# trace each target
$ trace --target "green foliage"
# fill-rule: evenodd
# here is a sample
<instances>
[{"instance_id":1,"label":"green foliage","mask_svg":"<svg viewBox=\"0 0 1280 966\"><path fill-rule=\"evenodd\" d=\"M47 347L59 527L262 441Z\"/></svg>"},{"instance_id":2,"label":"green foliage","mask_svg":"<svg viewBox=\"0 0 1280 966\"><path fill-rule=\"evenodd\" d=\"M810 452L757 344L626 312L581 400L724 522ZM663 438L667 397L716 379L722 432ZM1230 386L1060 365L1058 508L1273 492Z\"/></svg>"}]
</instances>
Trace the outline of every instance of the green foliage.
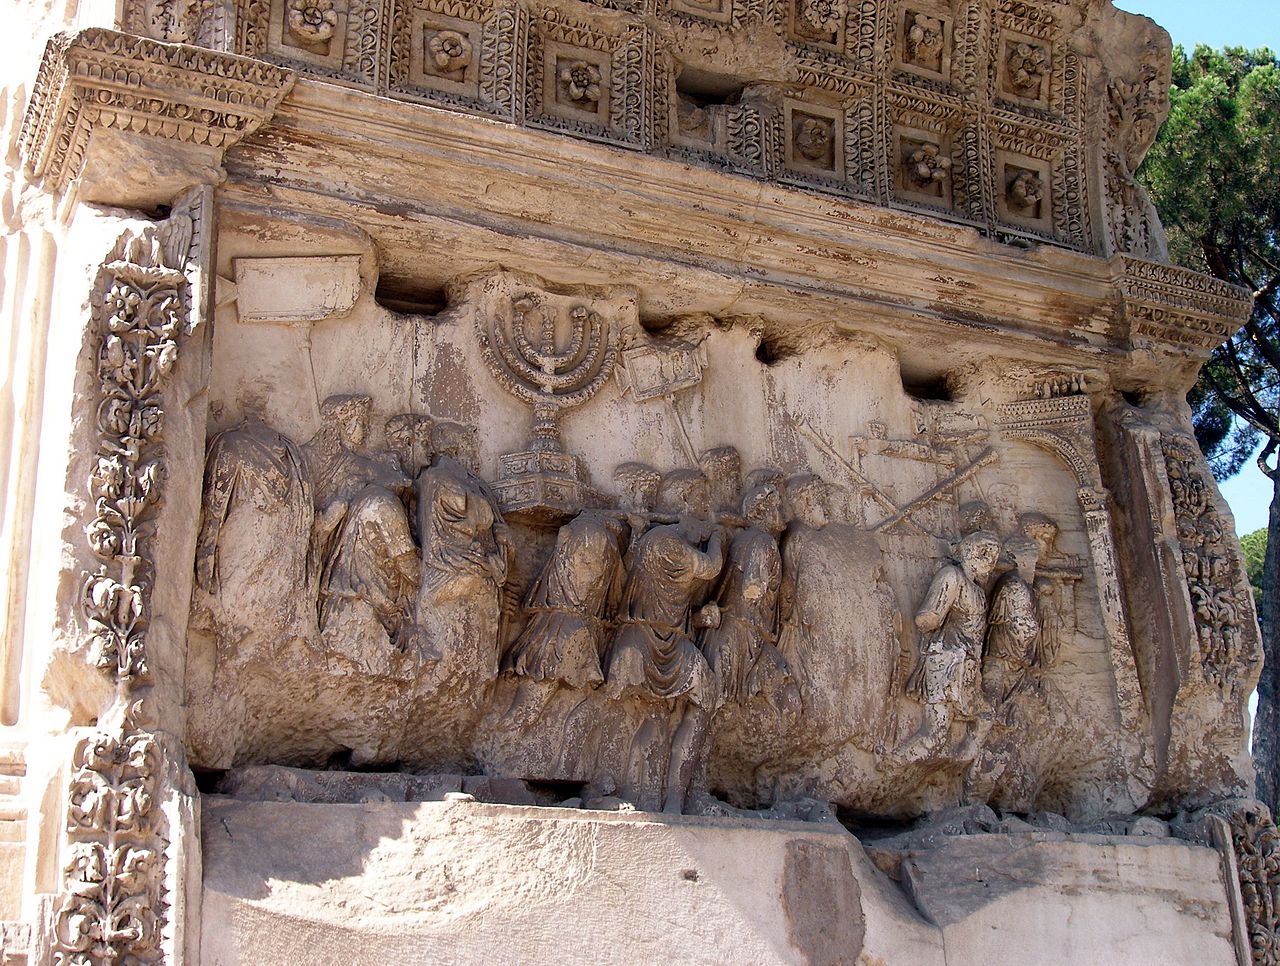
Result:
<instances>
[{"instance_id":1,"label":"green foliage","mask_svg":"<svg viewBox=\"0 0 1280 966\"><path fill-rule=\"evenodd\" d=\"M1234 339L1214 352L1190 398L1198 440L1219 480L1235 475L1261 440L1267 442L1266 459L1280 446L1280 160L1280 63L1269 49L1228 48L1220 51L1198 45L1190 55L1179 46L1174 51L1170 117L1139 174L1148 186L1169 235L1170 253L1175 262L1242 286L1255 294L1255 309L1249 322Z\"/></svg>"},{"instance_id":2,"label":"green foliage","mask_svg":"<svg viewBox=\"0 0 1280 966\"><path fill-rule=\"evenodd\" d=\"M1256 605L1260 608L1261 604L1263 570L1268 539L1268 528L1261 528L1246 535L1241 538L1241 545L1245 559L1248 578L1252 587Z\"/></svg>"}]
</instances>

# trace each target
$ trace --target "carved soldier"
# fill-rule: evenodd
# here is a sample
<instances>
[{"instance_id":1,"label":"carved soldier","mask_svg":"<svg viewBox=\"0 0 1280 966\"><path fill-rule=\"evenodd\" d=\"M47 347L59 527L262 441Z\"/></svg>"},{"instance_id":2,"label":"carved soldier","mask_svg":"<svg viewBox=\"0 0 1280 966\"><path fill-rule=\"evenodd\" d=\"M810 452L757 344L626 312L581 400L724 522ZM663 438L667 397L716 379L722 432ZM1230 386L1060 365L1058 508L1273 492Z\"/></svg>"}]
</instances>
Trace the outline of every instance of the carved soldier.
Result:
<instances>
[{"instance_id":1,"label":"carved soldier","mask_svg":"<svg viewBox=\"0 0 1280 966\"><path fill-rule=\"evenodd\" d=\"M742 704L761 693L778 712L797 703L796 690L785 661L776 647L778 624L778 597L782 582L782 560L777 541L783 525L781 497L776 488L767 484L748 491L743 497L742 514L747 526L733 537L714 596L720 612L719 625L702 630L699 645L717 679L719 689L717 704Z\"/></svg>"},{"instance_id":2,"label":"carved soldier","mask_svg":"<svg viewBox=\"0 0 1280 966\"><path fill-rule=\"evenodd\" d=\"M428 605L436 605L472 594L496 594L506 581L514 549L496 500L489 487L474 472L478 461L469 429L454 423L437 423L433 433L433 446L438 455L430 468L422 473L417 480L419 529L423 546L423 592Z\"/></svg>"},{"instance_id":3,"label":"carved soldier","mask_svg":"<svg viewBox=\"0 0 1280 966\"><path fill-rule=\"evenodd\" d=\"M814 474L797 474L787 479L785 486L787 513L790 521L781 542L783 580L779 596L780 632L778 646L780 654L788 664L792 678L802 692L807 686L805 655L810 639L810 622L820 615L808 613L798 601L797 588L814 550L814 535L826 527L829 521L829 484Z\"/></svg>"},{"instance_id":4,"label":"carved soldier","mask_svg":"<svg viewBox=\"0 0 1280 966\"><path fill-rule=\"evenodd\" d=\"M916 734L902 746L894 757L910 762L924 760L938 753L948 743L952 722L972 720L979 711L979 668L987 618L987 597L984 586L1000 554L999 540L988 531L979 530L966 536L959 545L959 562L944 566L934 578L914 621L921 636L920 656L907 684L908 692L919 695L925 704L922 723Z\"/></svg>"},{"instance_id":5,"label":"carved soldier","mask_svg":"<svg viewBox=\"0 0 1280 966\"><path fill-rule=\"evenodd\" d=\"M738 497L741 480L742 461L738 449L727 445L708 449L699 456L699 469L708 481L709 497L713 513L737 514Z\"/></svg>"},{"instance_id":6,"label":"carved soldier","mask_svg":"<svg viewBox=\"0 0 1280 966\"><path fill-rule=\"evenodd\" d=\"M725 554L725 532L706 522L710 511L706 479L694 470L675 470L662 480L666 506L678 514L678 522L651 528L635 546L621 606L621 624L608 649L606 682L610 697L634 696L669 703L671 750L664 791L663 811L681 813L707 736L710 713L715 701L715 683L705 659L690 638L696 605L702 600L707 586L720 574ZM701 619L714 619L714 606L699 613ZM632 761L630 772L639 771Z\"/></svg>"},{"instance_id":7,"label":"carved soldier","mask_svg":"<svg viewBox=\"0 0 1280 966\"><path fill-rule=\"evenodd\" d=\"M390 456L374 458L363 451L368 434L372 403L369 396L332 396L321 406L321 429L303 448L312 477L317 513L311 541L318 575L319 617L321 631L338 623L356 622L343 628L347 637L363 619L365 609L372 611L392 642L397 642L408 616L408 607L419 580L420 569L417 550L411 536L403 498L411 482Z\"/></svg>"},{"instance_id":8,"label":"carved soldier","mask_svg":"<svg viewBox=\"0 0 1280 966\"><path fill-rule=\"evenodd\" d=\"M621 597L624 578L621 549L626 537L626 525L615 517L587 510L559 530L552 553L527 595L523 608L532 616L503 659L503 670L536 681L557 681L570 688L592 688L604 682L600 663L608 617L615 613Z\"/></svg>"},{"instance_id":9,"label":"carved soldier","mask_svg":"<svg viewBox=\"0 0 1280 966\"><path fill-rule=\"evenodd\" d=\"M1027 687L1038 687L1038 675L1042 665L1041 626L1034 583L1040 548L1038 543L1029 537L1019 536L1006 540L1005 551L1016 567L1001 577L992 592L982 670L982 684L988 700L997 710Z\"/></svg>"}]
</instances>

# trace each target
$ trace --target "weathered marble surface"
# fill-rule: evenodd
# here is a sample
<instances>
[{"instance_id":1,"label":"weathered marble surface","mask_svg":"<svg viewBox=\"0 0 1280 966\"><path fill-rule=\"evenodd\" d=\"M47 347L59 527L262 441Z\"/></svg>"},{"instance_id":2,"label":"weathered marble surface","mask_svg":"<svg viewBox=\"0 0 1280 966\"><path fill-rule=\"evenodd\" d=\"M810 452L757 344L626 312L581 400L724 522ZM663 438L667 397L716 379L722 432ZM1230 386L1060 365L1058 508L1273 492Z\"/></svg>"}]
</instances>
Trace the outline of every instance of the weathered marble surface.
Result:
<instances>
[{"instance_id":1,"label":"weathered marble surface","mask_svg":"<svg viewBox=\"0 0 1280 966\"><path fill-rule=\"evenodd\" d=\"M746 935L761 962L862 946L866 962L962 958L993 920L1018 953L1035 948L1062 893L1113 931L1073 928L1054 940L1083 959L1195 930L1177 951L1264 961L1280 937L1272 896L1280 834L1250 793L1246 702L1258 672L1258 633L1230 516L1192 442L1184 395L1204 357L1247 316L1247 294L1166 264L1159 222L1134 175L1167 107L1168 39L1155 26L1100 2L453 2L131 0L117 7L17 4L0 67L0 126L18 164L4 176L0 364L0 717L4 730L0 852L17 884L3 890L2 956L37 963L214 962L247 935L259 962L294 954L293 926L214 884L268 858L338 873L353 853L315 847L338 832L389 833L365 893L426 890L447 906L449 879L414 865L475 866L499 844L471 818L500 815L515 845L550 831L600 844L582 879L607 911L623 905L606 876L632 869L664 903L677 895L640 846L714 851L714 896L686 934L631 921L626 942L686 960ZM927 925L833 825L793 829L791 818L906 820L959 802L1102 829L1163 828L1155 814L1219 851L1226 899L1217 903L1208 850L1167 843L992 839L936 848L901 880L941 927ZM591 902L555 902L533 859L512 848L509 880L543 898L527 929L590 946ZM631 813L459 811L447 797L691 813L662 825ZM278 796L354 804L233 804L198 795L196 782ZM960 872L970 863L1027 884L993 903ZM501 850L466 901L492 906ZM454 939L497 934L503 918L480 911ZM395 943L369 905L363 944ZM1120 892L1099 912L1081 882ZM338 899L281 890L282 905ZM241 844L216 834L243 812ZM430 917L412 927L447 943ZM863 915L833 916L830 895ZM759 852L768 869L732 865Z\"/></svg>"},{"instance_id":2,"label":"weathered marble surface","mask_svg":"<svg viewBox=\"0 0 1280 966\"><path fill-rule=\"evenodd\" d=\"M837 825L684 818L658 822L640 815L581 813L463 802L326 805L212 799L204 801L204 961L224 964L275 961L525 962L531 959L607 963L634 961L887 964L1234 963L1227 898L1216 851L1171 840L1037 833L951 837L937 849L910 854L913 902L867 858L863 845Z\"/></svg>"}]
</instances>

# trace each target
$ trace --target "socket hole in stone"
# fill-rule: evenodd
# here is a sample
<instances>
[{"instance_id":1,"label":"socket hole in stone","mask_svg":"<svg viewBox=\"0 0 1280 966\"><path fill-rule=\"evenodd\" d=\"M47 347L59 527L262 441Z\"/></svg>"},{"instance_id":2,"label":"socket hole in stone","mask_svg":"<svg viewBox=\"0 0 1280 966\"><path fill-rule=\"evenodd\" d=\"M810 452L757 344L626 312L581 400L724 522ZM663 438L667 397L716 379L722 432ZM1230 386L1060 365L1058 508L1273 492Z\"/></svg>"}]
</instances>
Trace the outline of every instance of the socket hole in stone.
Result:
<instances>
[{"instance_id":1,"label":"socket hole in stone","mask_svg":"<svg viewBox=\"0 0 1280 966\"><path fill-rule=\"evenodd\" d=\"M772 366L793 354L793 350L786 346L781 341L765 337L758 342L755 352L756 359L765 366Z\"/></svg>"},{"instance_id":2,"label":"socket hole in stone","mask_svg":"<svg viewBox=\"0 0 1280 966\"><path fill-rule=\"evenodd\" d=\"M197 789L202 794L214 794L219 792L221 782L226 774L226 770L216 769L192 769Z\"/></svg>"},{"instance_id":3,"label":"socket hole in stone","mask_svg":"<svg viewBox=\"0 0 1280 966\"><path fill-rule=\"evenodd\" d=\"M928 376L922 375L910 375L904 371L901 375L903 389L906 394L912 398L923 401L953 401L953 397L945 375Z\"/></svg>"},{"instance_id":4,"label":"socket hole in stone","mask_svg":"<svg viewBox=\"0 0 1280 966\"><path fill-rule=\"evenodd\" d=\"M1146 394L1139 390L1122 390L1121 394L1127 403L1133 407L1142 408L1146 402Z\"/></svg>"},{"instance_id":5,"label":"socket hole in stone","mask_svg":"<svg viewBox=\"0 0 1280 966\"><path fill-rule=\"evenodd\" d=\"M676 79L677 92L700 106L717 105L730 105L738 103L744 86L739 79L691 67L684 67Z\"/></svg>"},{"instance_id":6,"label":"socket hole in stone","mask_svg":"<svg viewBox=\"0 0 1280 966\"><path fill-rule=\"evenodd\" d=\"M447 307L447 298L443 289L430 286L407 278L392 276L384 276L379 278L375 293L375 301L384 308L400 314L425 315L436 315Z\"/></svg>"}]
</instances>

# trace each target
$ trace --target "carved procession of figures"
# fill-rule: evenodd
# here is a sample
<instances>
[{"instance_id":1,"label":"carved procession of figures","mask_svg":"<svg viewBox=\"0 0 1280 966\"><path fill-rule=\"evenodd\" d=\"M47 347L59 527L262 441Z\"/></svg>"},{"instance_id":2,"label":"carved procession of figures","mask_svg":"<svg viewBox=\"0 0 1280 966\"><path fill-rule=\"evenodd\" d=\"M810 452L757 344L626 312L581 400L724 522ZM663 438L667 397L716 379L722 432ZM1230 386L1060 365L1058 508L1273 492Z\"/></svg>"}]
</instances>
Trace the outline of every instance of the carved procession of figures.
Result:
<instances>
[{"instance_id":1,"label":"carved procession of figures","mask_svg":"<svg viewBox=\"0 0 1280 966\"><path fill-rule=\"evenodd\" d=\"M1071 702L1052 699L1044 683L1063 642L1076 635L1080 558L1058 552L1059 523L1018 506L986 472L1001 459L982 420L954 405L917 419L917 440L896 440L877 422L846 451L807 415L772 413L800 447L778 465L747 465L734 445L695 446L676 396L702 383L707 336L687 329L655 338L638 329L634 299L613 290L552 291L499 272L469 289L478 350L493 379L533 412L525 448L499 455L497 474L484 478L479 427L421 412L380 416L372 394L318 395L312 436L300 442L252 418L213 436L208 446L187 679L192 759L210 771L257 763L483 774L577 787L583 800L678 813L812 799L893 808L946 772L959 793L974 800L1032 801L1038 793L1035 750L1070 733ZM663 468L625 459L594 480L560 438L563 413L590 400L616 374L617 392L658 414L678 461ZM887 490L873 479L876 459L907 479ZM997 510L981 497L983 473Z\"/></svg>"},{"instance_id":2,"label":"carved procession of figures","mask_svg":"<svg viewBox=\"0 0 1280 966\"><path fill-rule=\"evenodd\" d=\"M637 462L622 463L613 473L616 505L583 509L554 530L554 541L535 568L521 556L493 488L479 476L472 428L418 414L396 415L385 423L386 450L368 448L373 400L361 394L324 399L319 432L302 445L257 422L218 434L210 443L197 563L197 585L223 608L223 627L245 614L267 639L316 638L324 654L367 676L417 681L443 705L461 698L447 684L462 680L472 705L471 728L486 713L515 735L555 734L554 752L530 777L581 781L586 795L675 813L708 805L707 764L719 719L737 709L755 707L764 726L785 734L815 700L806 672L815 615L804 613L805 569L822 549L811 544L831 520L834 486L816 475L761 467L744 472L738 452L728 445L703 451L694 466L662 472ZM1052 553L1058 527L1040 513L1023 514L1019 532L1002 541L984 526L982 508L967 513L955 560L939 569L913 617L918 657L902 688L922 704L916 733L883 753L896 764L957 760L968 764L967 790L993 788L1006 761L985 751L987 739L1014 730L1021 696L1039 694L1042 672L1053 661L1064 616L1055 598L1062 580L1037 573ZM383 759L394 752L374 744L350 763ZM252 524L228 525L245 513Z\"/></svg>"}]
</instances>

